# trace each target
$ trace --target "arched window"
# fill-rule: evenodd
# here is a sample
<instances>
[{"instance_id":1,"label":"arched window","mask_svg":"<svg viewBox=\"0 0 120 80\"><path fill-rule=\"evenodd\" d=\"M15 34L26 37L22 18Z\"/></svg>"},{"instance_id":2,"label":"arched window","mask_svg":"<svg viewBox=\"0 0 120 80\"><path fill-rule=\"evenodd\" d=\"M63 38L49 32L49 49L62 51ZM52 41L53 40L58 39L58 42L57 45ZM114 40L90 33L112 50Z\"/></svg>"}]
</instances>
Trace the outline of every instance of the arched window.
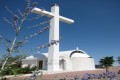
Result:
<instances>
[{"instance_id":1,"label":"arched window","mask_svg":"<svg viewBox=\"0 0 120 80\"><path fill-rule=\"evenodd\" d=\"M74 51L71 53L69 57L71 58L72 55L76 53L78 53L82 54L80 53L84 54L84 52L76 50L77 51Z\"/></svg>"}]
</instances>

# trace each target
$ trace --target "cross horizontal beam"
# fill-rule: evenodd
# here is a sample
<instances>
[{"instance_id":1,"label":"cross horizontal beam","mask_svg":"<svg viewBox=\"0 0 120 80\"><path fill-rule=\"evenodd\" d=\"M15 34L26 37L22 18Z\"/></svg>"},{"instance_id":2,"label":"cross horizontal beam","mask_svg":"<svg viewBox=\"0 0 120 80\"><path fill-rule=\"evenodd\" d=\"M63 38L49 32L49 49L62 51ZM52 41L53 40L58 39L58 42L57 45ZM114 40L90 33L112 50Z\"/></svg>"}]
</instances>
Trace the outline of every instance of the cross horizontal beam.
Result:
<instances>
[{"instance_id":1,"label":"cross horizontal beam","mask_svg":"<svg viewBox=\"0 0 120 80\"><path fill-rule=\"evenodd\" d=\"M37 8L33 8L32 11L34 13L36 13L42 15L46 15L46 16L51 18L54 17L54 14L45 10ZM74 20L61 16L59 16L59 20L70 24L75 22L74 21Z\"/></svg>"}]
</instances>

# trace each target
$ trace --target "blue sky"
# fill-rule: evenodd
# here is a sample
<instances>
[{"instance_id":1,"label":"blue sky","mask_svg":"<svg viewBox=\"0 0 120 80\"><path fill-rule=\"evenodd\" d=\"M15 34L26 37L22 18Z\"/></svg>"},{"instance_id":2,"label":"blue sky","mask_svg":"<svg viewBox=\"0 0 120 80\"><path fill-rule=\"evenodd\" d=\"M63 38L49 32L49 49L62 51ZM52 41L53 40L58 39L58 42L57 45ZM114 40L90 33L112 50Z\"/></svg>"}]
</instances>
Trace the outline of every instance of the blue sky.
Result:
<instances>
[{"instance_id":1,"label":"blue sky","mask_svg":"<svg viewBox=\"0 0 120 80\"><path fill-rule=\"evenodd\" d=\"M118 0L33 0L39 2L38 6L39 8L43 8L48 11L50 11L51 6L55 3L59 5L60 7L60 15L73 19L76 22L73 24L68 24L61 22L60 23L60 37L62 37L62 41L60 43L60 49L61 51L70 50L76 49L76 47L79 47L79 49L83 50L86 52L95 59L95 62L98 63L99 59L100 59L106 56L114 56L115 60L116 58L116 57L120 56L120 35L119 37L120 31L120 1ZM17 9L19 9L22 11L23 11L26 5L26 0L0 0L0 36L1 34L4 38L6 37L12 39L13 37L13 28L2 19L5 17L9 19L12 19L13 16L5 9L5 6L8 6L8 8L17 14ZM29 41L21 50L25 50L26 52L24 53L29 54L35 54L37 51L32 52L30 49L34 49L36 46L44 44L48 42L48 31L45 31L47 32L41 34L35 38ZM19 39L22 39L24 35L25 36L26 36L35 32L40 28L45 27L43 26L42 26L36 29L31 29L33 30L26 28L32 25L37 24L46 20L49 20L49 18L44 17L39 20L30 22L26 21L24 24L24 30L22 31ZM0 55L3 55L4 51L3 49L4 49L3 45L0 45L0 51L2 52ZM40 51L38 52L47 52L47 48L45 49L38 50Z\"/></svg>"}]
</instances>

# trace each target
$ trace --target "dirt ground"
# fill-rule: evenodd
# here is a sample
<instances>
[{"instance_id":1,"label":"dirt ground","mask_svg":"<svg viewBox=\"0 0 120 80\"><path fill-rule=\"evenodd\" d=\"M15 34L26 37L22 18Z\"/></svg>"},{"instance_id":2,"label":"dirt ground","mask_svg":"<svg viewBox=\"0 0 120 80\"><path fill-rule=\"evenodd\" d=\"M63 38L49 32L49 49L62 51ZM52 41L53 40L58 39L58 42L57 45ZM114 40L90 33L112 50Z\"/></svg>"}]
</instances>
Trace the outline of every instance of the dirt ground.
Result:
<instances>
[{"instance_id":1,"label":"dirt ground","mask_svg":"<svg viewBox=\"0 0 120 80\"><path fill-rule=\"evenodd\" d=\"M73 80L74 77L77 76L81 78L85 73L94 74L100 74L106 71L104 70L106 69L100 69L98 70L93 70L83 71L79 71L67 72L52 74L45 74L42 76L42 80L64 80L62 79L67 78L67 80ZM120 69L120 67L111 67L109 70L109 71L114 72L118 75L116 75L117 79L118 80L120 80L120 74L118 74L118 72ZM17 75L16 80L28 80L29 76L24 77L26 76L18 76ZM107 78L103 78L101 79L89 79L92 80L111 80ZM38 77L37 75L37 80L41 80L40 74ZM14 78L9 78L6 80L14 80Z\"/></svg>"}]
</instances>

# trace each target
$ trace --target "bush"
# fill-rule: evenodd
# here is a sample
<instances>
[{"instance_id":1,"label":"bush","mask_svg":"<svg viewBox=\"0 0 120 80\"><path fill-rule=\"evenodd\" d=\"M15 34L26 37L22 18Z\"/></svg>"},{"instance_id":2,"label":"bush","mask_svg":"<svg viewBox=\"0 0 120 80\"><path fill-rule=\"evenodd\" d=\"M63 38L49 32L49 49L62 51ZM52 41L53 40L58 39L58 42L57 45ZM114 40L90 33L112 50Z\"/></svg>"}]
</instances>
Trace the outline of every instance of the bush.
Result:
<instances>
[{"instance_id":1,"label":"bush","mask_svg":"<svg viewBox=\"0 0 120 80\"><path fill-rule=\"evenodd\" d=\"M4 77L0 79L1 80L8 80L6 79L8 78Z\"/></svg>"},{"instance_id":2,"label":"bush","mask_svg":"<svg viewBox=\"0 0 120 80\"><path fill-rule=\"evenodd\" d=\"M2 66L2 65L1 61L0 64L0 70Z\"/></svg>"},{"instance_id":3,"label":"bush","mask_svg":"<svg viewBox=\"0 0 120 80\"><path fill-rule=\"evenodd\" d=\"M18 69L18 73L27 74L27 73L31 73L32 71L30 67L29 66L22 68Z\"/></svg>"},{"instance_id":4,"label":"bush","mask_svg":"<svg viewBox=\"0 0 120 80\"><path fill-rule=\"evenodd\" d=\"M3 71L2 69L0 75L4 76L5 75L12 75L13 73L10 67L5 67Z\"/></svg>"},{"instance_id":5,"label":"bush","mask_svg":"<svg viewBox=\"0 0 120 80\"><path fill-rule=\"evenodd\" d=\"M39 67L35 66L31 68L31 71L38 70L38 68Z\"/></svg>"},{"instance_id":6,"label":"bush","mask_svg":"<svg viewBox=\"0 0 120 80\"><path fill-rule=\"evenodd\" d=\"M33 73L31 72L38 69L36 66L31 68L29 67L31 66L26 66L28 67L21 68L11 67L13 68L9 67L5 67L3 71L2 69L0 74L1 76L8 75L13 75L22 74Z\"/></svg>"}]
</instances>

